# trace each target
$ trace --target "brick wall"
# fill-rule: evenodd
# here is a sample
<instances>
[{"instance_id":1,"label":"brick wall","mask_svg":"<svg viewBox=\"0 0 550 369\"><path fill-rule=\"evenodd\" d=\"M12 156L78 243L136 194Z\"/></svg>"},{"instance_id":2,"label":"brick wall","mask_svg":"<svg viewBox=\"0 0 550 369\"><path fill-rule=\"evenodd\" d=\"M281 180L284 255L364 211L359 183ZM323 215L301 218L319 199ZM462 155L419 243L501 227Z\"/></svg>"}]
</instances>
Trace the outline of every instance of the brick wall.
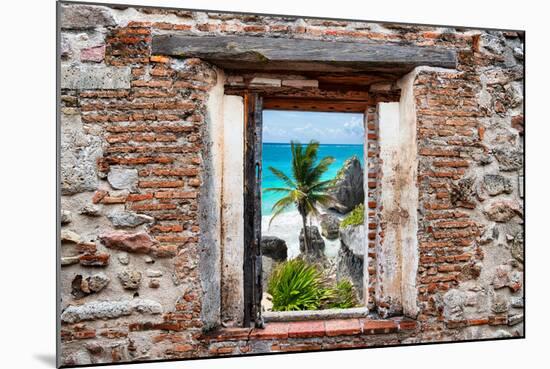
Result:
<instances>
[{"instance_id":1,"label":"brick wall","mask_svg":"<svg viewBox=\"0 0 550 369\"><path fill-rule=\"evenodd\" d=\"M64 365L287 351L373 346L418 342L523 336L523 214L518 179L523 173L523 41L518 33L326 20L268 17L154 9L118 9L79 5L62 5L61 29L61 223L61 361ZM177 59L151 53L151 35L169 31L202 35L228 34L389 43L404 43L454 49L460 56L457 70L419 68L414 83L417 118L419 214L418 219L419 263L417 281L419 315L407 333L377 331L374 335L362 328L352 335L332 332L323 321L323 337L288 338L276 336L267 340L248 331L239 340L232 334L214 339L204 331L201 272L205 262L202 238L209 229L200 209L212 204L204 191L211 155L207 99L219 76L211 65L198 59ZM369 171L369 256L383 238L383 226L378 218L379 204L376 138L376 112L373 104L367 111ZM370 259L369 307L375 309L376 262Z\"/></svg>"}]
</instances>

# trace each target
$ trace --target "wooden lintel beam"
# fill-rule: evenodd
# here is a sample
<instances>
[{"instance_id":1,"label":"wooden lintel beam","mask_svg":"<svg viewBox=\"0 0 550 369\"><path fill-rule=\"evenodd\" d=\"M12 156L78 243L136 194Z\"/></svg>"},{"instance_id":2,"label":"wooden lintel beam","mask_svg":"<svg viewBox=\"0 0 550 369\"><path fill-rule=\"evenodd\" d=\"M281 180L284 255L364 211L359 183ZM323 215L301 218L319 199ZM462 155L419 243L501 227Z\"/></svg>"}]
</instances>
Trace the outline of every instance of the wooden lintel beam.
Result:
<instances>
[{"instance_id":1,"label":"wooden lintel beam","mask_svg":"<svg viewBox=\"0 0 550 369\"><path fill-rule=\"evenodd\" d=\"M367 101L347 101L323 99L311 99L289 98L273 98L265 97L263 103L263 108L270 110L289 110L310 111L333 112L345 112L364 113L367 107L368 103Z\"/></svg>"},{"instance_id":2,"label":"wooden lintel beam","mask_svg":"<svg viewBox=\"0 0 550 369\"><path fill-rule=\"evenodd\" d=\"M457 61L455 51L440 48L395 44L379 44L363 42L348 42L242 36L196 36L173 34L153 35L152 46L152 53L157 54L184 57L197 57L211 62L225 69L272 70L333 72L345 73L371 71L395 73L404 73L418 66L427 66L455 68Z\"/></svg>"}]
</instances>

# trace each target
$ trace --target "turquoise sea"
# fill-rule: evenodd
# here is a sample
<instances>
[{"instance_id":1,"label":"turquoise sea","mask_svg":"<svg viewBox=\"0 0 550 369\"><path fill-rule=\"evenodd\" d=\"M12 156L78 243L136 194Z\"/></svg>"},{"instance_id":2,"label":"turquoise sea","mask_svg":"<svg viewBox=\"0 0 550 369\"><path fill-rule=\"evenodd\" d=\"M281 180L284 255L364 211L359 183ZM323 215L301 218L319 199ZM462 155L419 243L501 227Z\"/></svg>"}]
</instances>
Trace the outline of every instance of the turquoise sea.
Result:
<instances>
[{"instance_id":1,"label":"turquoise sea","mask_svg":"<svg viewBox=\"0 0 550 369\"><path fill-rule=\"evenodd\" d=\"M281 181L269 171L268 167L272 166L282 171L291 178L291 157L290 144L278 143L267 143L263 142L262 157L262 190L271 187L285 187L285 184ZM363 156L363 145L359 144L355 145L347 144L322 144L319 146L318 157L320 159L326 156L331 156L335 158L335 161L321 179L326 180L333 178L341 167L345 160L355 155L359 158L364 169ZM262 192L262 216L270 215L273 204L281 197L280 193Z\"/></svg>"}]
</instances>

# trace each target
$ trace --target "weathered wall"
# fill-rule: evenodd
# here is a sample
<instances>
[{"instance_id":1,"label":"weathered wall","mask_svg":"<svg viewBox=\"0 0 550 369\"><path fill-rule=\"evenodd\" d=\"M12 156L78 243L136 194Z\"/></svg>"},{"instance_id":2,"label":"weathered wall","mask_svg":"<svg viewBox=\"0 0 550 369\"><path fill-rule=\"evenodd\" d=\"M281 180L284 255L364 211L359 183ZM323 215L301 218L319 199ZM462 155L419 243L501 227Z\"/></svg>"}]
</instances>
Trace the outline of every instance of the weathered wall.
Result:
<instances>
[{"instance_id":1,"label":"weathered wall","mask_svg":"<svg viewBox=\"0 0 550 369\"><path fill-rule=\"evenodd\" d=\"M518 33L326 20L147 9L62 5L61 30L61 224L61 364L78 364L341 347L367 346L435 340L456 340L523 335L523 213L517 178L522 175L523 87L523 47ZM225 140L213 129L217 124L208 101L221 77L214 67L198 59L177 59L151 54L151 35L169 31L202 35L231 34L411 44L456 49L459 62L456 70L418 68L412 85L416 112L418 211L418 266L415 291L418 326L405 336L391 337L382 330L364 340L353 337L290 339L275 335L268 341L255 342L247 334L245 349L225 349L224 339L213 342L205 338L203 328L213 327L220 319L223 229L221 220L222 166L218 156ZM380 168L369 163L369 238L369 255L375 257L375 244L384 238L384 225L377 216ZM376 140L375 108L368 108L369 158L379 161ZM369 266L369 290L372 310L383 307L375 298L376 264L373 260Z\"/></svg>"}]
</instances>

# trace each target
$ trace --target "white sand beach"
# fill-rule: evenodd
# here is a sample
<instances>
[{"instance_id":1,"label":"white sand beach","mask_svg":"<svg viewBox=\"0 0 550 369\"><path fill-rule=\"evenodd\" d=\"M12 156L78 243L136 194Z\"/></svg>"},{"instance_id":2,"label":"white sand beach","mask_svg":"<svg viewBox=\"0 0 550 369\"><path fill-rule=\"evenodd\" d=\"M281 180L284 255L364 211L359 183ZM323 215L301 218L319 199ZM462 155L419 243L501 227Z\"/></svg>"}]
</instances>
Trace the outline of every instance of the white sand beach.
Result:
<instances>
[{"instance_id":1,"label":"white sand beach","mask_svg":"<svg viewBox=\"0 0 550 369\"><path fill-rule=\"evenodd\" d=\"M262 236L274 236L285 240L288 248L288 259L296 258L299 254L299 235L302 228L302 220L300 215L297 210L293 210L281 214L275 218L269 228L270 215L262 217ZM339 238L335 240L329 240L323 237L325 244L325 248L324 252L327 257L336 257L340 246L340 242ZM319 227L319 231L321 231L319 220L312 218L311 220L311 224ZM341 219L344 216L330 212Z\"/></svg>"}]
</instances>

